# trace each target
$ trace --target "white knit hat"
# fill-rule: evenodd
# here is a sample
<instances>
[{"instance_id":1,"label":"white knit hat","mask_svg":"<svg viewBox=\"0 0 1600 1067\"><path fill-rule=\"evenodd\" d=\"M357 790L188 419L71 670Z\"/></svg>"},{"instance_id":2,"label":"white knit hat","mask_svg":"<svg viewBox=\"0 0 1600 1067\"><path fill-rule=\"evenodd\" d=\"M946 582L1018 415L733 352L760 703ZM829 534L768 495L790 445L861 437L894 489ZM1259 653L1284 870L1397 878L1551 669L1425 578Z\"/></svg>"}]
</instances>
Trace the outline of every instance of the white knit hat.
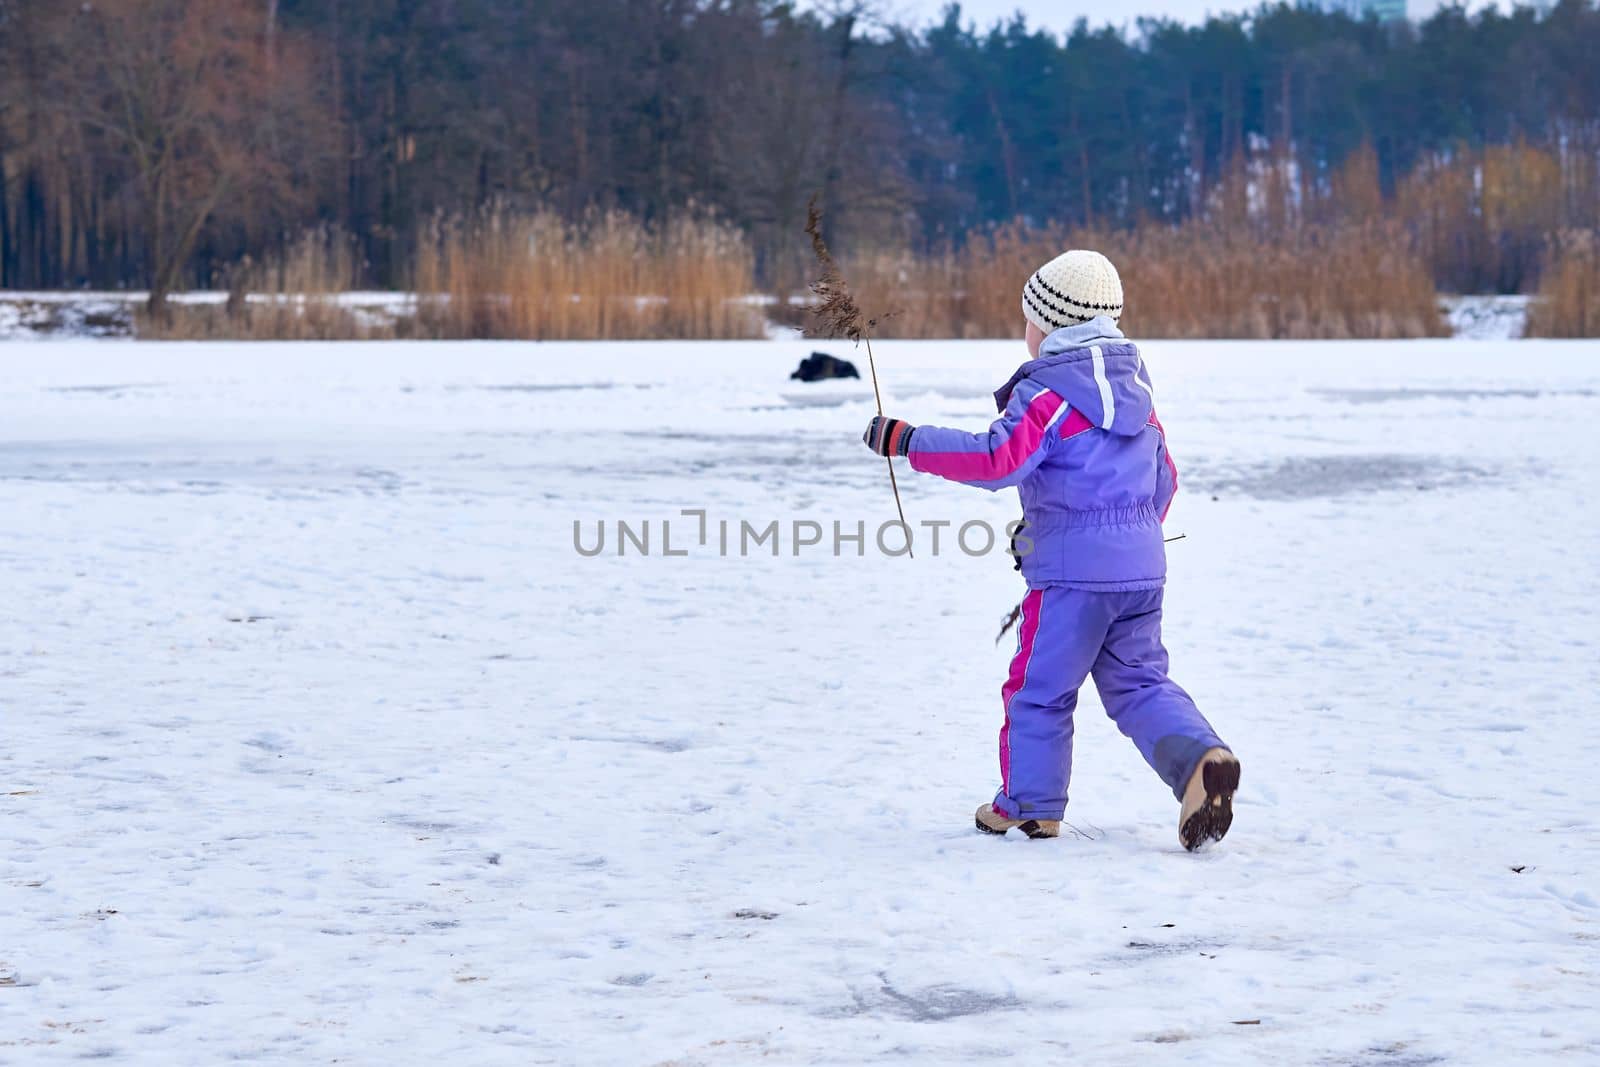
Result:
<instances>
[{"instance_id":1,"label":"white knit hat","mask_svg":"<svg viewBox=\"0 0 1600 1067\"><path fill-rule=\"evenodd\" d=\"M1043 265L1030 277L1024 288L1022 306L1025 317L1047 335L1060 328L1085 322L1101 314L1115 321L1122 315L1124 297L1120 278L1113 264L1101 253L1089 250L1071 250Z\"/></svg>"}]
</instances>

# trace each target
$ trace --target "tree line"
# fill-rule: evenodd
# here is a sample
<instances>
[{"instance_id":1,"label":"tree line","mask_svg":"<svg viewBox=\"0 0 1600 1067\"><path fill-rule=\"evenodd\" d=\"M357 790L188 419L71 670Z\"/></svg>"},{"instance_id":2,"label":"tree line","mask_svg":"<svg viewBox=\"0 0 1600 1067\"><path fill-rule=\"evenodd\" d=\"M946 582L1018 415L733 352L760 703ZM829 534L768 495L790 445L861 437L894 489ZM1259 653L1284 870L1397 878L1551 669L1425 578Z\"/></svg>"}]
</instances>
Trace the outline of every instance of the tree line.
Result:
<instances>
[{"instance_id":1,"label":"tree line","mask_svg":"<svg viewBox=\"0 0 1600 1067\"><path fill-rule=\"evenodd\" d=\"M1080 24L1060 35L1014 20L976 27L953 5L933 27L886 25L867 0L818 12L772 0L49 0L0 0L0 287L211 287L314 226L336 226L354 236L366 285L403 288L429 220L494 204L565 214L620 210L646 221L710 214L747 234L760 282L782 292L798 280L805 202L820 191L842 243L958 248L973 232L1009 223L1115 229L1187 222L1222 212L1228 197L1259 197L1261 175L1271 175L1279 207L1306 220L1351 206L1340 200L1341 176L1365 168L1381 197L1395 198L1416 175L1445 174L1497 145L1532 151L1558 168L1541 226L1595 227L1600 130L1600 8L1594 0L1562 0L1547 11L1445 8L1422 23L1386 23L1282 4L1190 25L1147 19L1125 28ZM1459 273L1467 284L1513 289L1531 281L1523 269Z\"/></svg>"}]
</instances>

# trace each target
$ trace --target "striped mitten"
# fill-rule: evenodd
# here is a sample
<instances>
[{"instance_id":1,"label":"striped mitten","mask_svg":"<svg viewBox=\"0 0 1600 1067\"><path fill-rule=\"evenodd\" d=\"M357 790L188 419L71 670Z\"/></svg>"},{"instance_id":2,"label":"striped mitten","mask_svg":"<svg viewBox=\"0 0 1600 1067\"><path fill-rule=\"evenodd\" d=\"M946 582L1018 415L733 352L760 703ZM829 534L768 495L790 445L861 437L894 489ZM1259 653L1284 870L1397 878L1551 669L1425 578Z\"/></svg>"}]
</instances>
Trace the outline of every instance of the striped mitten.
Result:
<instances>
[{"instance_id":1,"label":"striped mitten","mask_svg":"<svg viewBox=\"0 0 1600 1067\"><path fill-rule=\"evenodd\" d=\"M905 421L876 415L863 435L863 441L868 447L881 456L907 456L915 427Z\"/></svg>"}]
</instances>

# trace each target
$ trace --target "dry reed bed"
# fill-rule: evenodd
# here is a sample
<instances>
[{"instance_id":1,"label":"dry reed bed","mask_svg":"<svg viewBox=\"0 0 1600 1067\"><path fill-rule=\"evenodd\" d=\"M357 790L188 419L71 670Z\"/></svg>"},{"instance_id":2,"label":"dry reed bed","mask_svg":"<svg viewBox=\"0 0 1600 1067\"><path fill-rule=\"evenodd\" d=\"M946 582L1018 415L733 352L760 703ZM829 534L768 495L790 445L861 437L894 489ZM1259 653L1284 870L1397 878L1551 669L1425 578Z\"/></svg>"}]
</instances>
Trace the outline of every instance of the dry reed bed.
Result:
<instances>
[{"instance_id":1,"label":"dry reed bed","mask_svg":"<svg viewBox=\"0 0 1600 1067\"><path fill-rule=\"evenodd\" d=\"M226 305L172 305L164 321L141 315L136 326L141 337L173 339L558 339L751 338L764 336L765 322L750 295L756 291L750 246L738 229L707 217L687 215L654 227L619 212L593 214L573 224L548 211L519 213L495 206L465 217L435 218L417 238L414 268L415 309L404 316L383 319L339 299L360 286L361 268L348 235L323 227L299 237L276 259L261 265L241 264Z\"/></svg>"},{"instance_id":2,"label":"dry reed bed","mask_svg":"<svg viewBox=\"0 0 1600 1067\"><path fill-rule=\"evenodd\" d=\"M1600 270L1590 193L1600 180L1587 153L1564 158L1524 146L1501 146L1424 162L1385 200L1371 151L1354 153L1320 200L1292 191L1291 171L1279 161L1259 162L1216 190L1205 221L1110 232L1008 224L970 235L963 246L918 253L902 247L859 250L841 258L863 305L870 313L896 312L877 329L886 338L1009 338L1020 331L1019 291L1031 270L1068 247L1099 247L1120 266L1128 296L1125 327L1138 336L1180 338L1393 338L1443 335L1435 290L1471 273L1513 289L1510 279L1543 277L1527 329L1530 336L1600 336ZM764 331L750 242L738 229L694 211L654 226L614 211L568 221L549 211L520 212L499 204L465 216L435 218L414 241L412 306L406 314L375 315L340 298L359 286L364 272L349 237L330 229L311 230L266 264L241 264L226 306L174 306L163 323L140 316L137 332L146 337L270 339L571 339L752 338ZM786 295L767 310L775 318L797 321Z\"/></svg>"},{"instance_id":3,"label":"dry reed bed","mask_svg":"<svg viewBox=\"0 0 1600 1067\"><path fill-rule=\"evenodd\" d=\"M896 312L878 330L885 337L926 338L1012 337L1022 333L1020 292L1031 270L1068 247L1098 247L1118 264L1128 301L1123 326L1138 336L1168 338L1395 338L1441 336L1447 332L1429 273L1420 258L1406 251L1404 239L1389 223L1307 228L1273 239L1202 224L1177 228L1147 228L1130 233L1101 234L1008 226L970 239L964 249L918 258L902 252L878 252L852 258L846 267L866 307Z\"/></svg>"},{"instance_id":4,"label":"dry reed bed","mask_svg":"<svg viewBox=\"0 0 1600 1067\"><path fill-rule=\"evenodd\" d=\"M735 228L708 218L681 217L652 228L621 212L596 213L577 223L568 223L549 211L523 215L496 206L465 219L440 219L431 224L419 243L415 288L419 295L418 334L436 338L745 338L762 336L763 324L747 298L755 289L753 258L745 237Z\"/></svg>"},{"instance_id":5,"label":"dry reed bed","mask_svg":"<svg viewBox=\"0 0 1600 1067\"><path fill-rule=\"evenodd\" d=\"M1526 337L1589 338L1600 336L1600 231L1576 231L1564 234L1552 241L1550 263L1545 272L1542 285L1530 305Z\"/></svg>"},{"instance_id":6,"label":"dry reed bed","mask_svg":"<svg viewBox=\"0 0 1600 1067\"><path fill-rule=\"evenodd\" d=\"M234 270L225 304L169 304L165 318L155 319L142 311L135 316L135 331L140 338L174 340L389 340L397 335L395 320L381 320L343 302L342 296L360 288L361 265L351 236L333 227L319 227L301 234L278 256L259 265L247 259Z\"/></svg>"}]
</instances>

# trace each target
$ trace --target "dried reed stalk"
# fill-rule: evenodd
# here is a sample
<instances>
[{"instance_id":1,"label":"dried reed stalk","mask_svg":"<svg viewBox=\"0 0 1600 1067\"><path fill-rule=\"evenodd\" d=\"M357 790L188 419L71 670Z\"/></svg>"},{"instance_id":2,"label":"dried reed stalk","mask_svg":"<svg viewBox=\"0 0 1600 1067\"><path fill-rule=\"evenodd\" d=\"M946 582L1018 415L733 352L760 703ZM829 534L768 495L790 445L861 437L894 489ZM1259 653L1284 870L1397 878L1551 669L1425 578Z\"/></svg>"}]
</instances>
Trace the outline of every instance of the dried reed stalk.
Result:
<instances>
[{"instance_id":1,"label":"dried reed stalk","mask_svg":"<svg viewBox=\"0 0 1600 1067\"><path fill-rule=\"evenodd\" d=\"M823 337L845 337L855 343L865 342L878 416L884 413L871 345L871 330L880 320L866 317L855 301L844 277L825 242L820 229L821 215L816 196L809 203L805 231L810 237L814 254L823 273L809 286L818 301L807 308ZM910 528L905 519L892 458L885 457L900 523L907 534L907 556L913 558Z\"/></svg>"}]
</instances>

